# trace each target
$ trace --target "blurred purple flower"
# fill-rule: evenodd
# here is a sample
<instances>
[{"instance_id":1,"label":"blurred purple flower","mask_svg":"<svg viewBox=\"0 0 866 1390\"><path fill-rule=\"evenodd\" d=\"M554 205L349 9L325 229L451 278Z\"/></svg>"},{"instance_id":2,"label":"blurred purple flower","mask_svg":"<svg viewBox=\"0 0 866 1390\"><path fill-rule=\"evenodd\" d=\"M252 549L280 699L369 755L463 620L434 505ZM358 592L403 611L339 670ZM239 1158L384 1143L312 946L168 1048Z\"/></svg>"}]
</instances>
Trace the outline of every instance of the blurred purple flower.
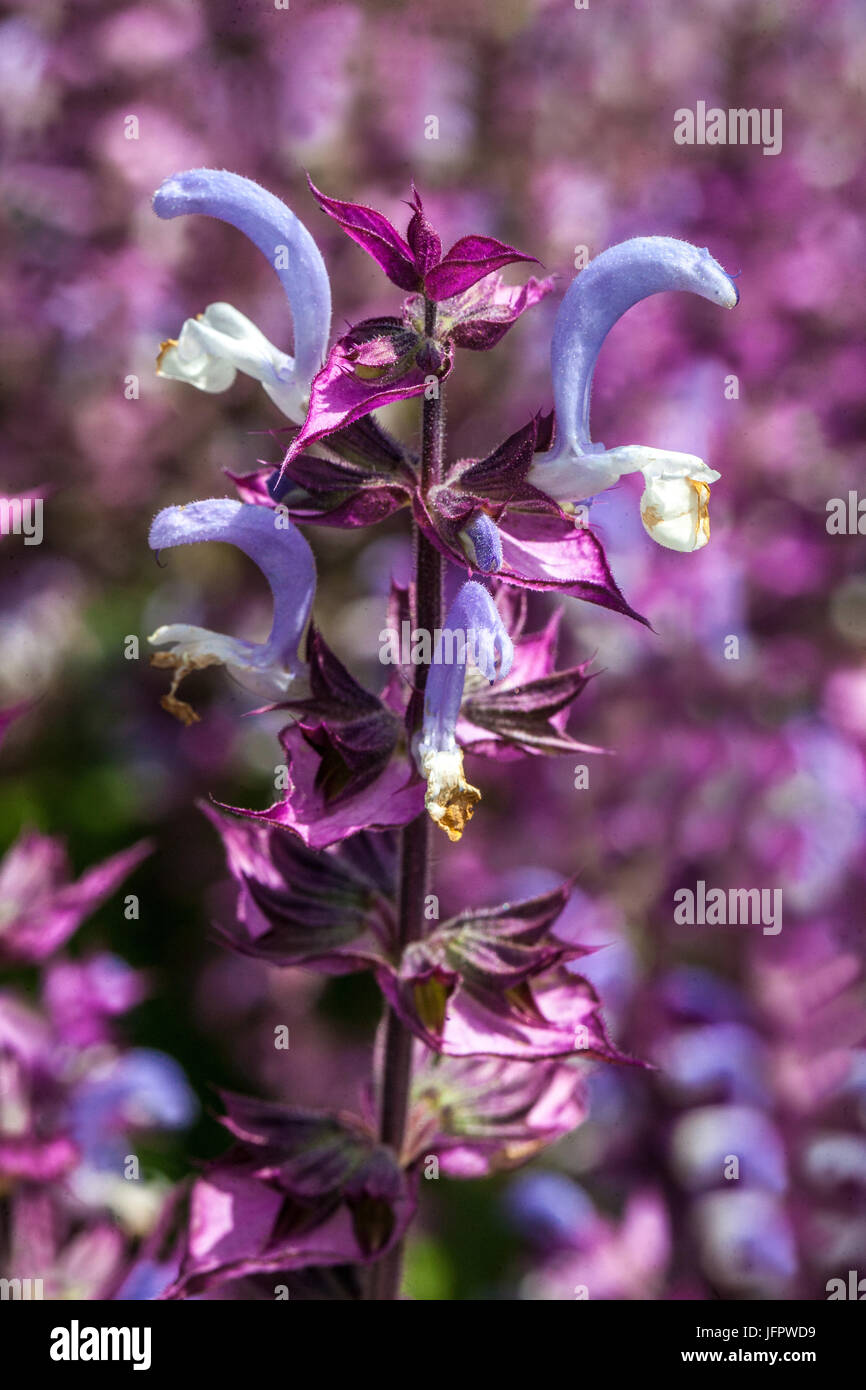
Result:
<instances>
[{"instance_id":1,"label":"blurred purple flower","mask_svg":"<svg viewBox=\"0 0 866 1390\"><path fill-rule=\"evenodd\" d=\"M101 904L151 851L151 843L143 841L90 869L76 882L71 882L68 860L61 840L32 831L24 831L0 862L0 960L39 963L51 955L71 937L84 919L98 908Z\"/></svg>"},{"instance_id":2,"label":"blurred purple flower","mask_svg":"<svg viewBox=\"0 0 866 1390\"><path fill-rule=\"evenodd\" d=\"M120 958L108 953L103 953L84 960L56 960L48 963L43 977L42 997L59 1039L82 1048L109 1040L111 1034L107 1021L127 1012L144 998L147 991L141 975Z\"/></svg>"}]
</instances>

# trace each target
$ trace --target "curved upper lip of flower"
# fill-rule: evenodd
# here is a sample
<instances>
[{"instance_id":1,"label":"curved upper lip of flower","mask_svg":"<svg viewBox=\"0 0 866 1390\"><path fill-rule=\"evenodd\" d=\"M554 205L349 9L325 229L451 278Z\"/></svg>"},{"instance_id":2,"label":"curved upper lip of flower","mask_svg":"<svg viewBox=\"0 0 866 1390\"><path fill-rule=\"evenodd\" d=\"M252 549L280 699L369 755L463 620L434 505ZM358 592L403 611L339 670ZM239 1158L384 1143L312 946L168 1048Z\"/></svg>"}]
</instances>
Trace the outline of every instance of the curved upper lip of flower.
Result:
<instances>
[{"instance_id":1,"label":"curved upper lip of flower","mask_svg":"<svg viewBox=\"0 0 866 1390\"><path fill-rule=\"evenodd\" d=\"M650 295L667 290L691 291L723 307L734 308L740 299L736 284L707 250L671 237L638 237L606 249L574 278L558 310L551 347L551 362L558 434L552 451L538 456L538 462L551 465L567 459L584 460L591 466L592 456L607 451L591 441L589 416L592 379L599 352L610 329L631 307Z\"/></svg>"}]
</instances>

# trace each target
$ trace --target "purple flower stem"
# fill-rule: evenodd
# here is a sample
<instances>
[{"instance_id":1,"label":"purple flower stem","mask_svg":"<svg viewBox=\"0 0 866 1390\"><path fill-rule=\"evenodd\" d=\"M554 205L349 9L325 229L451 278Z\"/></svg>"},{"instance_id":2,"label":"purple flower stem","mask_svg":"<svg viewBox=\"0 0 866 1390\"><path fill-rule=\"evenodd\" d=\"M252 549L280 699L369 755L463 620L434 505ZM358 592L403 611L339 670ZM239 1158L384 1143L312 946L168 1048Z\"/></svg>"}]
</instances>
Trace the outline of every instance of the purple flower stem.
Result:
<instances>
[{"instance_id":1,"label":"purple flower stem","mask_svg":"<svg viewBox=\"0 0 866 1390\"><path fill-rule=\"evenodd\" d=\"M432 822L424 811L401 832L398 925L401 946L420 938L424 932L424 908L430 885L430 834ZM413 1036L390 1008L386 1024L379 1137L399 1154L403 1145L410 1094ZM433 633L442 626L442 555L412 523L415 578L415 600L414 627ZM444 451L444 386L440 380L436 396L423 402L421 478L424 491L441 480ZM402 1246L395 1247L372 1268L368 1296L377 1300L394 1300L399 1297L403 1257ZM428 667L418 663L411 706L413 730L421 727ZM431 337L435 328L436 304L428 300L425 313L425 330Z\"/></svg>"}]
</instances>

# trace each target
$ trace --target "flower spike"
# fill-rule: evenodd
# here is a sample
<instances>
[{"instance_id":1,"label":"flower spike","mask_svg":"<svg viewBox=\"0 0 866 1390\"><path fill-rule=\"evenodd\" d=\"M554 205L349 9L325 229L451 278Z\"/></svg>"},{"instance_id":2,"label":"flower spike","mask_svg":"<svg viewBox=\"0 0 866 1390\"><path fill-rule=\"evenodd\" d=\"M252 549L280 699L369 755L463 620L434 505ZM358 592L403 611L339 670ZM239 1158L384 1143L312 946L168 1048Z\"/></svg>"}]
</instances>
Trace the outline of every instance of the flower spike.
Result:
<instances>
[{"instance_id":1,"label":"flower spike","mask_svg":"<svg viewBox=\"0 0 866 1390\"><path fill-rule=\"evenodd\" d=\"M702 547L709 538L708 502L709 484L721 476L696 457L633 445L608 450L590 437L590 394L596 361L606 336L618 319L642 299L665 290L690 291L726 308L734 308L740 299L736 285L708 251L670 237L640 237L618 244L599 255L572 281L558 312L552 340L551 359L557 427L556 442L550 451L536 456L529 481L562 503L574 504L609 487L627 472L642 471L647 483L641 510L645 528L662 546L687 552Z\"/></svg>"},{"instance_id":2,"label":"flower spike","mask_svg":"<svg viewBox=\"0 0 866 1390\"><path fill-rule=\"evenodd\" d=\"M157 551L179 545L208 541L223 541L237 546L255 562L263 573L275 598L272 630L266 643L248 642L188 624L172 624L159 627L148 640L157 647L170 643L170 650L153 655L152 665L174 671L171 689L160 703L187 725L199 719L190 705L175 696L178 685L190 671L221 664L247 689L266 699L282 699L307 668L299 653L308 624L315 586L315 562L308 543L282 514L223 498L164 508L153 521L149 538L150 547Z\"/></svg>"},{"instance_id":3,"label":"flower spike","mask_svg":"<svg viewBox=\"0 0 866 1390\"><path fill-rule=\"evenodd\" d=\"M311 382L324 360L330 328L331 306L330 284L321 254L307 229L283 202L251 180L226 171L198 169L172 175L155 192L152 206L159 217L168 219L189 213L199 213L226 221L245 234L274 266L291 306L294 331L294 358L275 348L244 316L227 304L212 304L200 318L185 321L179 338L165 344L158 360L159 374L186 382L206 391L222 391L232 383L237 369L257 378L280 409L298 424L303 420Z\"/></svg>"}]
</instances>

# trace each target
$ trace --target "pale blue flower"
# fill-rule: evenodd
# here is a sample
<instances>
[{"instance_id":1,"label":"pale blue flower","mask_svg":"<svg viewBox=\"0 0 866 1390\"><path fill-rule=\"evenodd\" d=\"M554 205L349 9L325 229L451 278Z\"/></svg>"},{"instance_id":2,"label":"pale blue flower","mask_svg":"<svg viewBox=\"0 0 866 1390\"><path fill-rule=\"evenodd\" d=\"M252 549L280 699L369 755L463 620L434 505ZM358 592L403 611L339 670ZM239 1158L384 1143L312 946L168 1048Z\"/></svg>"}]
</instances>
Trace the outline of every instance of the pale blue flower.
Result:
<instances>
[{"instance_id":1,"label":"pale blue flower","mask_svg":"<svg viewBox=\"0 0 866 1390\"><path fill-rule=\"evenodd\" d=\"M721 476L696 456L637 445L621 446L610 450L590 439L590 395L595 364L607 334L619 318L642 299L665 290L691 291L723 307L733 308L740 298L734 282L707 250L670 237L640 237L606 249L574 278L559 307L552 340L551 361L556 415L556 441L551 451L536 456L529 481L566 505L576 504L611 486L627 472L641 471L646 483L640 511L648 534L668 548L686 551L701 548L709 538L709 485Z\"/></svg>"},{"instance_id":2,"label":"pale blue flower","mask_svg":"<svg viewBox=\"0 0 866 1390\"><path fill-rule=\"evenodd\" d=\"M265 576L275 600L271 633L264 644L246 641L180 622L159 627L148 640L154 645L170 647L151 658L154 665L173 670L171 691L163 698L162 705L186 724L198 719L189 705L175 697L178 685L192 670L222 664L245 688L271 701L285 698L291 688L306 680L306 663L301 655L315 589L316 575L313 553L302 535L282 513L222 497L166 508L157 515L150 530L149 545L157 551L180 545L219 540L235 545L251 558Z\"/></svg>"},{"instance_id":3,"label":"pale blue flower","mask_svg":"<svg viewBox=\"0 0 866 1390\"><path fill-rule=\"evenodd\" d=\"M158 374L188 383L208 392L221 392L231 385L238 370L259 380L275 404L294 422L304 422L311 382L324 361L330 332L331 300L329 279L320 252L306 228L282 201L249 179L226 171L198 169L179 173L165 180L153 197L154 210L163 219L196 212L228 222L246 235L274 266L290 304L294 330L294 357L273 346L246 316L227 303L212 303L200 316L185 321L178 338L164 344L158 360Z\"/></svg>"}]
</instances>

